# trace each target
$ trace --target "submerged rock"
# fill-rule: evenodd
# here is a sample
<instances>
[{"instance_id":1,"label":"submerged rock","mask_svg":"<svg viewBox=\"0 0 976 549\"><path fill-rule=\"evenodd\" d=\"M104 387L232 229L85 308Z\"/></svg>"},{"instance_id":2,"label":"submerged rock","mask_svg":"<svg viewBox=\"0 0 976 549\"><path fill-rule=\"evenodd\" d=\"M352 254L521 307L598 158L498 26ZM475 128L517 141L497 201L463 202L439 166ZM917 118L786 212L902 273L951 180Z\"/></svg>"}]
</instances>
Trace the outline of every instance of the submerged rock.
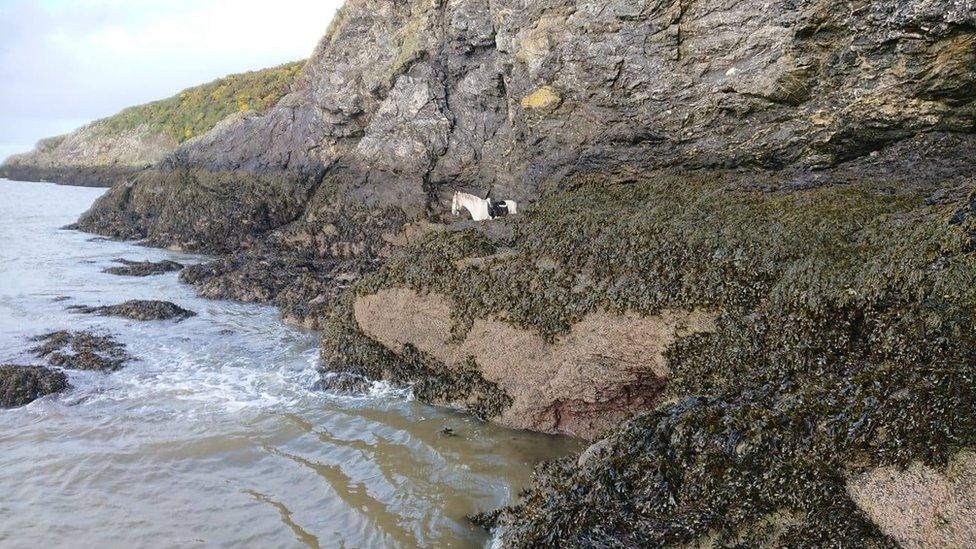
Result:
<instances>
[{"instance_id":1,"label":"submerged rock","mask_svg":"<svg viewBox=\"0 0 976 549\"><path fill-rule=\"evenodd\" d=\"M364 377L357 375L345 373L327 372L322 372L319 381L314 385L316 390L324 391L338 394L354 396L363 395L369 392L372 386L372 382Z\"/></svg>"},{"instance_id":2,"label":"submerged rock","mask_svg":"<svg viewBox=\"0 0 976 549\"><path fill-rule=\"evenodd\" d=\"M497 526L502 510L493 510L491 511L483 512L471 514L466 517L471 523L487 531L493 530Z\"/></svg>"},{"instance_id":3,"label":"submerged rock","mask_svg":"<svg viewBox=\"0 0 976 549\"><path fill-rule=\"evenodd\" d=\"M68 307L68 310L88 314L97 314L103 316L117 316L142 321L165 320L176 319L180 321L196 316L195 312L180 307L170 302L153 300L131 300L120 304L108 306L84 306L80 305Z\"/></svg>"},{"instance_id":4,"label":"submerged rock","mask_svg":"<svg viewBox=\"0 0 976 549\"><path fill-rule=\"evenodd\" d=\"M75 332L59 331L31 338L31 341L43 343L30 350L35 356L46 359L50 365L68 369L109 372L120 370L132 357L125 351L125 346L107 335L100 335L85 331Z\"/></svg>"},{"instance_id":5,"label":"submerged rock","mask_svg":"<svg viewBox=\"0 0 976 549\"><path fill-rule=\"evenodd\" d=\"M0 408L11 408L25 405L43 396L61 392L69 387L65 373L38 366L0 365Z\"/></svg>"},{"instance_id":6,"label":"submerged rock","mask_svg":"<svg viewBox=\"0 0 976 549\"><path fill-rule=\"evenodd\" d=\"M102 272L122 276L127 276L144 277L182 270L185 266L173 261L165 260L158 262L153 262L147 261L141 262L128 260L120 258L114 261L123 265L121 266L107 268Z\"/></svg>"}]
</instances>

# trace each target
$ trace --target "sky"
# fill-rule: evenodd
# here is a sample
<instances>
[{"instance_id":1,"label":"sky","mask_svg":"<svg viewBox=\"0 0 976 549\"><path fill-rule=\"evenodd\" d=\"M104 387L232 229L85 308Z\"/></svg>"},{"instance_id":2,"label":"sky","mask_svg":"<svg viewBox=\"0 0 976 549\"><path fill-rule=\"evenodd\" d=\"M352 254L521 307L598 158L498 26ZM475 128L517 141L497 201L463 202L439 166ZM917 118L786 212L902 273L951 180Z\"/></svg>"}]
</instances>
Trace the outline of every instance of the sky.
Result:
<instances>
[{"instance_id":1,"label":"sky","mask_svg":"<svg viewBox=\"0 0 976 549\"><path fill-rule=\"evenodd\" d=\"M0 0L0 160L14 153L30 150L39 139L69 132L89 122L115 113L126 107L172 96L179 91L229 74L268 67L309 57L343 0Z\"/></svg>"}]
</instances>

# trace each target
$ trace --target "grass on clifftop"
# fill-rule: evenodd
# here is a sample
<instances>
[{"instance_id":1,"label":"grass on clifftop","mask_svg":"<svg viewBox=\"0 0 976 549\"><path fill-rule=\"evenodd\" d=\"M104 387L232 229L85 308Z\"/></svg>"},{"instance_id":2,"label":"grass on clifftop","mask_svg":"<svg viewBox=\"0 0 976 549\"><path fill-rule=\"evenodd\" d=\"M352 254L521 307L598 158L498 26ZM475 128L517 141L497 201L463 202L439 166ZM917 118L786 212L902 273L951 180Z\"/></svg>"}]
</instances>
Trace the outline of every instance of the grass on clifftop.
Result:
<instances>
[{"instance_id":1,"label":"grass on clifftop","mask_svg":"<svg viewBox=\"0 0 976 549\"><path fill-rule=\"evenodd\" d=\"M295 62L263 70L231 75L213 82L185 90L170 98L126 109L118 114L95 123L105 132L112 134L125 132L147 123L153 131L163 132L180 143L205 133L226 117L234 113L250 111L265 112L290 91L291 85L305 62Z\"/></svg>"},{"instance_id":2,"label":"grass on clifftop","mask_svg":"<svg viewBox=\"0 0 976 549\"><path fill-rule=\"evenodd\" d=\"M846 493L847 474L864 468L921 461L938 467L961 448L976 446L976 256L976 197L929 205L918 191L866 183L787 192L750 191L729 185L721 176L675 175L611 186L598 178L576 181L549 195L516 222L514 237L495 241L473 230L435 235L360 283L360 293L397 285L447 295L454 303L457 336L467 331L470 317L498 316L554 339L594 309L652 314L666 308L702 308L721 312L717 332L680 339L669 351L668 403L612 431L604 449L582 467L571 459L544 467L520 504L502 515L510 545L627 547L693 544L795 546L887 546L892 544L857 508Z\"/></svg>"}]
</instances>

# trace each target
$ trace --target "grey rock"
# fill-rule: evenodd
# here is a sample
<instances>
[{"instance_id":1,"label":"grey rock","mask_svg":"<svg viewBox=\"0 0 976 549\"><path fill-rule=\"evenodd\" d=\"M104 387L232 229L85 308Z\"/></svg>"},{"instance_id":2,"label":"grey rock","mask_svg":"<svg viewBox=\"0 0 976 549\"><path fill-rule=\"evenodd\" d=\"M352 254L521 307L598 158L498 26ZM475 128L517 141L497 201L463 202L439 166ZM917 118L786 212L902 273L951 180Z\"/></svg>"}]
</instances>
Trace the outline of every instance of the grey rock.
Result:
<instances>
[{"instance_id":1,"label":"grey rock","mask_svg":"<svg viewBox=\"0 0 976 549\"><path fill-rule=\"evenodd\" d=\"M5 161L0 169L0 177L16 180L57 182L83 186L108 187L133 177L161 160L175 149L178 144L172 138L145 125L122 132L106 131L104 122L95 122L69 134L40 141L32 152L12 156Z\"/></svg>"}]
</instances>

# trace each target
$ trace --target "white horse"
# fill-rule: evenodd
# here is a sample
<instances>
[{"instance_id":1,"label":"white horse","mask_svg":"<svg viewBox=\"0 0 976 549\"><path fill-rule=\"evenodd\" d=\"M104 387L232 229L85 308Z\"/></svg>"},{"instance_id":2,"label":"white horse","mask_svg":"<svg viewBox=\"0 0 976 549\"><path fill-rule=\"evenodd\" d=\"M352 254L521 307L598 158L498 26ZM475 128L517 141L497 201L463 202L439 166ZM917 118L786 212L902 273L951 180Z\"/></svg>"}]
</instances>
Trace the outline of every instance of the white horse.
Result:
<instances>
[{"instance_id":1,"label":"white horse","mask_svg":"<svg viewBox=\"0 0 976 549\"><path fill-rule=\"evenodd\" d=\"M482 199L476 196L458 191L453 195L452 208L452 215L456 216L459 215L462 208L467 209L471 215L474 221L480 221L494 219L505 216L517 214L517 203L511 200L499 201L495 201L490 198L486 199Z\"/></svg>"}]
</instances>

